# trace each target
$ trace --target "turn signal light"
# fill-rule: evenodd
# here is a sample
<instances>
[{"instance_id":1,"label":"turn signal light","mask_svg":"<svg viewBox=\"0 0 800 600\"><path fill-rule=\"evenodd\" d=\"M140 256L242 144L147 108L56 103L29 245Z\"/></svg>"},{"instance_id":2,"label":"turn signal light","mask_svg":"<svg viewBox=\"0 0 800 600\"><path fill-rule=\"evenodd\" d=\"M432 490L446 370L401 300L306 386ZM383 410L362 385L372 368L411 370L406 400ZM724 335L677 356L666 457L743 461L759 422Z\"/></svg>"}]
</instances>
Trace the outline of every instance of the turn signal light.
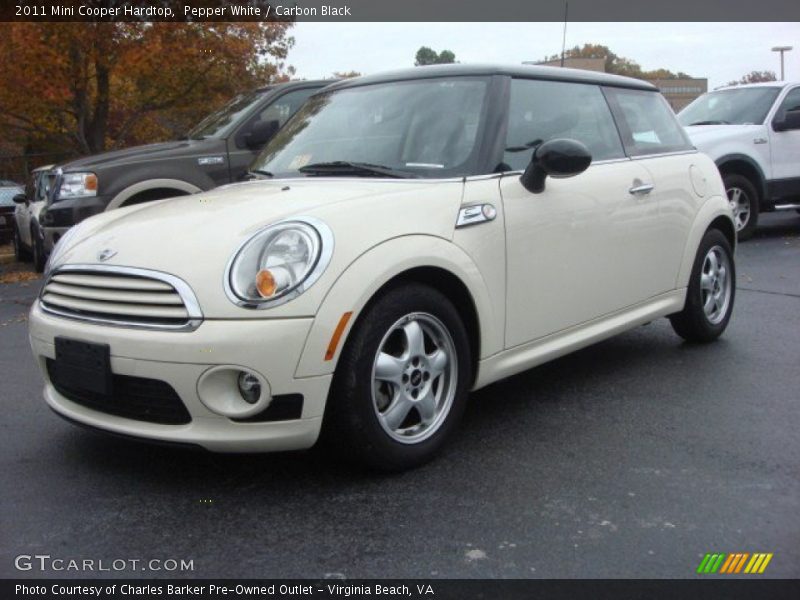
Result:
<instances>
[{"instance_id":1,"label":"turn signal light","mask_svg":"<svg viewBox=\"0 0 800 600\"><path fill-rule=\"evenodd\" d=\"M256 276L256 287L261 297L268 298L273 296L276 292L277 286L274 275L269 270L263 269L258 272Z\"/></svg>"}]
</instances>

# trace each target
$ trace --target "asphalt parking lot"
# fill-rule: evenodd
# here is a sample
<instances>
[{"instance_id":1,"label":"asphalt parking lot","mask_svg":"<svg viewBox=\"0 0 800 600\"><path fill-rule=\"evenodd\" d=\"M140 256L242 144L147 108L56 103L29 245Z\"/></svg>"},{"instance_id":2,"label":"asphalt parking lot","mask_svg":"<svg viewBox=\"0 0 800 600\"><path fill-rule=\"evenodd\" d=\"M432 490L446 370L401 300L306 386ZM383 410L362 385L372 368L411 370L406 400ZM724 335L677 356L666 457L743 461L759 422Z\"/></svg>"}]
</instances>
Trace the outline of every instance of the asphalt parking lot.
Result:
<instances>
[{"instance_id":1,"label":"asphalt parking lot","mask_svg":"<svg viewBox=\"0 0 800 600\"><path fill-rule=\"evenodd\" d=\"M730 328L719 342L704 347L683 344L664 319L474 393L459 434L444 456L424 468L394 476L377 476L340 465L316 451L277 455L218 455L141 444L96 435L68 424L51 413L40 396L40 379L27 345L26 310L38 290L37 282L0 284L0 400L2 407L0 454L0 577L84 576L88 573L20 572L13 568L18 554L45 554L68 559L193 559L193 577L580 577L690 578L706 552L771 552L775 555L764 576L800 578L800 214L765 215L758 237L739 246L736 307ZM163 573L121 573L152 577Z\"/></svg>"}]
</instances>

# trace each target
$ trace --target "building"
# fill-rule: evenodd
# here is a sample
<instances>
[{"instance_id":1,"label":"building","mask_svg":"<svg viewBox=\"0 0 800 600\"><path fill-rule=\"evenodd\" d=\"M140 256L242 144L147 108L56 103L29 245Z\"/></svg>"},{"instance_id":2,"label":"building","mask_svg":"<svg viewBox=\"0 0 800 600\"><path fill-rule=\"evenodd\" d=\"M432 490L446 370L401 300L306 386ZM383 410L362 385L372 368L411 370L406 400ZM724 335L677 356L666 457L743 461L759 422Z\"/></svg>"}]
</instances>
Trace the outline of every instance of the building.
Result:
<instances>
[{"instance_id":1,"label":"building","mask_svg":"<svg viewBox=\"0 0 800 600\"><path fill-rule=\"evenodd\" d=\"M705 78L681 78L679 79L665 79L647 80L658 88L665 97L675 112L677 113L699 96L708 91L708 80Z\"/></svg>"},{"instance_id":2,"label":"building","mask_svg":"<svg viewBox=\"0 0 800 600\"><path fill-rule=\"evenodd\" d=\"M645 79L659 89L675 112L678 112L699 96L708 91L708 80L704 78L680 78L678 79ZM593 71L605 72L605 58L580 58L565 57L563 67ZM561 59L540 62L526 62L522 64L533 64L547 66L561 66Z\"/></svg>"}]
</instances>

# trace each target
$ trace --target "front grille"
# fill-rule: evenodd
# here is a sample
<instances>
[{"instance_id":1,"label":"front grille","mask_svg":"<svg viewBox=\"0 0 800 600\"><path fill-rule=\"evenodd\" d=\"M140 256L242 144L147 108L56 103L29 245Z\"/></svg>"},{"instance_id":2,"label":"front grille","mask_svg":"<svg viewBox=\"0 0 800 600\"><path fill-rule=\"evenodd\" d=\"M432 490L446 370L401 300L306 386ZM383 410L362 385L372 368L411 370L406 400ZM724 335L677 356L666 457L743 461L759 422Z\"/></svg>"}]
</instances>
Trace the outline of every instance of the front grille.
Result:
<instances>
[{"instance_id":1,"label":"front grille","mask_svg":"<svg viewBox=\"0 0 800 600\"><path fill-rule=\"evenodd\" d=\"M83 267L70 266L62 268L50 276L42 290L41 303L45 310L67 317L123 325L159 328L194 329L203 317L190 289L183 281L169 275L138 269L96 266Z\"/></svg>"},{"instance_id":2,"label":"front grille","mask_svg":"<svg viewBox=\"0 0 800 600\"><path fill-rule=\"evenodd\" d=\"M191 423L191 416L175 390L164 381L116 374L112 375L112 393L107 395L65 384L60 376L56 361L47 359L47 368L50 381L58 392L69 400L93 410L130 419L154 423L174 425Z\"/></svg>"}]
</instances>

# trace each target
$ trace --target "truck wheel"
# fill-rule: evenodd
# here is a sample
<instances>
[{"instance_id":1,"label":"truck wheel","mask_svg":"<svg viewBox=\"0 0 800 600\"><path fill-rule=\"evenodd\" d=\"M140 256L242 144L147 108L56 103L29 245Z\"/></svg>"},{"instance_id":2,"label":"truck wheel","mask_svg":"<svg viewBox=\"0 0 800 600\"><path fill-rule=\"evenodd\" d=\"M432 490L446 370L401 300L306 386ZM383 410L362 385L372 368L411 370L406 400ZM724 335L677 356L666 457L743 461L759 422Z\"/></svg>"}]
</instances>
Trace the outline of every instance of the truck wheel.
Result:
<instances>
[{"instance_id":1,"label":"truck wheel","mask_svg":"<svg viewBox=\"0 0 800 600\"><path fill-rule=\"evenodd\" d=\"M726 236L718 229L710 229L705 234L698 249L691 274L683 311L669 317L673 328L679 336L690 342L710 342L719 337L727 327L732 312L736 290L735 267L732 250Z\"/></svg>"},{"instance_id":2,"label":"truck wheel","mask_svg":"<svg viewBox=\"0 0 800 600\"><path fill-rule=\"evenodd\" d=\"M757 191L748 178L735 173L723 175L723 181L733 213L738 238L741 242L752 237L757 225L759 214L759 204Z\"/></svg>"},{"instance_id":3,"label":"truck wheel","mask_svg":"<svg viewBox=\"0 0 800 600\"><path fill-rule=\"evenodd\" d=\"M343 349L334 377L323 430L324 439L349 457L374 468L391 471L407 469L427 462L439 451L455 428L464 410L471 377L470 351L467 334L458 312L448 298L429 286L414 283L395 288L381 296L360 318Z\"/></svg>"}]
</instances>

